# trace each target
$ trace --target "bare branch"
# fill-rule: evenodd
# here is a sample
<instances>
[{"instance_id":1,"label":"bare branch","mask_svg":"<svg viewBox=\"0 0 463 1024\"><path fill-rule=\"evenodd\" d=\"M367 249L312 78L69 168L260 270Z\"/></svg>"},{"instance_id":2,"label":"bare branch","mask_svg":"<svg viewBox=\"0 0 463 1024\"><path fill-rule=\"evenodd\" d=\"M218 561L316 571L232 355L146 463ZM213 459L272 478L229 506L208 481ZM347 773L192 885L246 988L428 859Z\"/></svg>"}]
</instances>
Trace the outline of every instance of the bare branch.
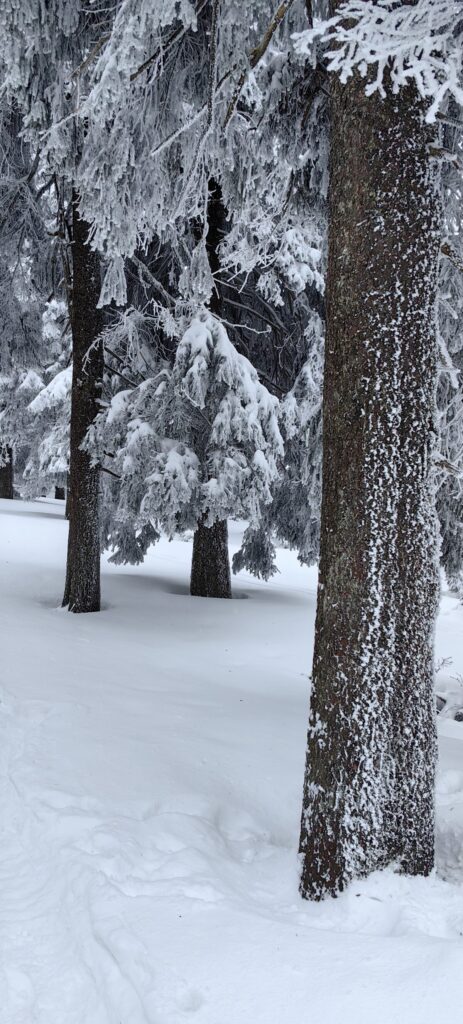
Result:
<instances>
[{"instance_id":1,"label":"bare branch","mask_svg":"<svg viewBox=\"0 0 463 1024\"><path fill-rule=\"evenodd\" d=\"M441 244L440 253L449 259L452 264L461 272L463 273L463 261L457 252L450 244L447 240Z\"/></svg>"},{"instance_id":2,"label":"bare branch","mask_svg":"<svg viewBox=\"0 0 463 1024\"><path fill-rule=\"evenodd\" d=\"M106 473L111 476L117 479L121 479L121 476L108 468L101 465L98 466L98 467L100 471Z\"/></svg>"},{"instance_id":3,"label":"bare branch","mask_svg":"<svg viewBox=\"0 0 463 1024\"><path fill-rule=\"evenodd\" d=\"M117 375L124 383L126 383L131 389L135 389L139 386L134 382L130 381L127 377L115 368L109 365L105 361L104 366L111 374Z\"/></svg>"}]
</instances>

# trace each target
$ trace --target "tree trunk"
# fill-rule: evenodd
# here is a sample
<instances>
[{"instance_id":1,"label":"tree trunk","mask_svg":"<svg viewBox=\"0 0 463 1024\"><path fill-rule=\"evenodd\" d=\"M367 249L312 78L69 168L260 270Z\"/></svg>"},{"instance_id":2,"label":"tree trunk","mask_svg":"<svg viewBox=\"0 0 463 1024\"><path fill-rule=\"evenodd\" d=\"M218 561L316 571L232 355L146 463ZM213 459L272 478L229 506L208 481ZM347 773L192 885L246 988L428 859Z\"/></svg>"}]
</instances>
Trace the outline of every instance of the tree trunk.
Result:
<instances>
[{"instance_id":1,"label":"tree trunk","mask_svg":"<svg viewBox=\"0 0 463 1024\"><path fill-rule=\"evenodd\" d=\"M192 596L224 598L231 598L231 576L228 546L228 526L226 521L216 521L213 527L207 528L202 520L198 525L194 537L191 575L190 592ZM219 247L226 231L226 213L219 184L213 180L209 183L209 194L207 211L208 231L206 238L206 247L211 273L217 276L220 269ZM215 286L208 306L215 317L220 319L222 311L222 302L219 282L216 278Z\"/></svg>"},{"instance_id":2,"label":"tree trunk","mask_svg":"<svg viewBox=\"0 0 463 1024\"><path fill-rule=\"evenodd\" d=\"M432 867L434 851L434 776L436 749L433 689L433 638L438 595L436 528L431 461L433 445L436 374L435 307L439 237L438 191L428 152L430 135L417 94L411 85L394 94L365 96L365 80L356 75L344 85L336 78L332 83L329 253L328 257L323 440L324 457L320 564L312 691L300 842L303 858L301 894L314 900L341 891L350 880L393 862L406 872L427 874Z\"/></svg>"},{"instance_id":3,"label":"tree trunk","mask_svg":"<svg viewBox=\"0 0 463 1024\"><path fill-rule=\"evenodd\" d=\"M211 527L205 526L203 520L199 524L194 535L190 591L192 596L219 598L231 598L231 579L228 546L228 526L226 520L218 521Z\"/></svg>"},{"instance_id":4,"label":"tree trunk","mask_svg":"<svg viewBox=\"0 0 463 1024\"><path fill-rule=\"evenodd\" d=\"M102 342L97 340L102 328L102 316L97 307L100 291L100 262L98 254L92 251L87 241L90 228L80 217L78 211L78 196L73 194L73 275L72 300L73 373L71 403L69 506L69 531L66 582L63 604L74 612L91 612L100 610L100 547L99 524L99 469L91 466L89 457L80 446L99 409L103 371Z\"/></svg>"},{"instance_id":5,"label":"tree trunk","mask_svg":"<svg viewBox=\"0 0 463 1024\"><path fill-rule=\"evenodd\" d=\"M0 467L0 498L9 499L13 499L14 495L14 476L13 453L12 448L8 447L7 449L7 453L9 461L6 465Z\"/></svg>"}]
</instances>

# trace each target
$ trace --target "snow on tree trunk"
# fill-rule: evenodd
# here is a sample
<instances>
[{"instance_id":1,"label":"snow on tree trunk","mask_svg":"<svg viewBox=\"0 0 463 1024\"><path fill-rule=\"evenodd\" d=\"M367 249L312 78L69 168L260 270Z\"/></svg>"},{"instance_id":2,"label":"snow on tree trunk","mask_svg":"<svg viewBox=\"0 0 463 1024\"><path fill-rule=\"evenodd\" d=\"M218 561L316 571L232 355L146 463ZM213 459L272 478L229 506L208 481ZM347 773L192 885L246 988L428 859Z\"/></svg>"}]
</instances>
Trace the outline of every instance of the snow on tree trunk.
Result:
<instances>
[{"instance_id":1,"label":"snow on tree trunk","mask_svg":"<svg viewBox=\"0 0 463 1024\"><path fill-rule=\"evenodd\" d=\"M99 469L91 465L90 456L80 446L99 409L98 402L101 392L103 369L102 343L97 341L102 325L101 313L97 308L100 291L100 257L88 246L89 225L79 217L77 195L73 195L73 278L72 301L73 371L71 408L70 466L68 504L69 508L69 531L66 580L63 604L74 612L91 612L100 610L100 547L99 524Z\"/></svg>"},{"instance_id":2,"label":"snow on tree trunk","mask_svg":"<svg viewBox=\"0 0 463 1024\"><path fill-rule=\"evenodd\" d=\"M6 465L0 467L0 498L9 499L13 499L14 495L14 477L13 452L11 448L7 448L7 453L9 461Z\"/></svg>"},{"instance_id":3,"label":"snow on tree trunk","mask_svg":"<svg viewBox=\"0 0 463 1024\"><path fill-rule=\"evenodd\" d=\"M190 591L192 596L219 598L231 598L231 578L228 547L228 526L226 520L214 522L213 527L207 527L202 520L199 524L194 535Z\"/></svg>"},{"instance_id":4,"label":"snow on tree trunk","mask_svg":"<svg viewBox=\"0 0 463 1024\"><path fill-rule=\"evenodd\" d=\"M433 639L438 593L432 459L436 378L435 307L439 235L438 189L427 151L432 136L414 86L366 97L364 79L356 75L345 84L332 81L330 210L324 398L324 455L320 566L311 703L300 843L302 858L301 894L315 900L342 890L349 881L394 861L405 872L426 874L432 869L434 849L433 786L436 748L433 691Z\"/></svg>"},{"instance_id":5,"label":"snow on tree trunk","mask_svg":"<svg viewBox=\"0 0 463 1024\"><path fill-rule=\"evenodd\" d=\"M208 528L200 521L194 535L190 592L192 596L231 598L231 576L228 546L228 530L227 521L217 521L212 528ZM206 238L206 247L211 274L215 277L219 274L220 266L219 247L226 231L226 213L219 183L212 180L209 185L209 193L207 209L208 232ZM222 303L219 281L216 279L209 305L211 312L220 320Z\"/></svg>"}]
</instances>

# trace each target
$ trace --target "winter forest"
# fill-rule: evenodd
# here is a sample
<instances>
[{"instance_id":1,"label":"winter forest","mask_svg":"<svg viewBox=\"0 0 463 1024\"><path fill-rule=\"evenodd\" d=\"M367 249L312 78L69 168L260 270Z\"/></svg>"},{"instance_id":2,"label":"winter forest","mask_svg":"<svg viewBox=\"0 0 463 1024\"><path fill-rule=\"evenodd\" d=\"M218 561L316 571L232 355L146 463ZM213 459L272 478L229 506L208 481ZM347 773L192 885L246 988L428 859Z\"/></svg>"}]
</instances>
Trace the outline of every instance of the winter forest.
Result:
<instances>
[{"instance_id":1,"label":"winter forest","mask_svg":"<svg viewBox=\"0 0 463 1024\"><path fill-rule=\"evenodd\" d=\"M463 0L0 0L0 1024L335 1024L451 1024L460 1018L463 933Z\"/></svg>"}]
</instances>

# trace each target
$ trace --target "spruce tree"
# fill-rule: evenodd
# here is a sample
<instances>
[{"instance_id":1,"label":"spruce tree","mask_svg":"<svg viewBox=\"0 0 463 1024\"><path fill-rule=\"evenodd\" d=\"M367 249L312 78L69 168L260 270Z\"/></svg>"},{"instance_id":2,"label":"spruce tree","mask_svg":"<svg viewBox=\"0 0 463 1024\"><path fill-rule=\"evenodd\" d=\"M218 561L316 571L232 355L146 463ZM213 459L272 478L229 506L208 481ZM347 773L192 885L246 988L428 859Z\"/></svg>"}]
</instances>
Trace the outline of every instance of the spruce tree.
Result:
<instances>
[{"instance_id":1,"label":"spruce tree","mask_svg":"<svg viewBox=\"0 0 463 1024\"><path fill-rule=\"evenodd\" d=\"M300 843L302 858L301 893L314 900L340 891L352 879L393 862L408 873L428 873L433 865L435 736L433 682L433 639L438 593L436 531L432 461L435 438L436 341L435 308L441 224L437 173L429 151L436 145L436 128L431 122L441 97L453 84L453 70L457 61L450 4L440 3L442 17L433 37L427 5L363 4L354 0L346 5L332 4L332 22L316 30L331 43L331 149L323 433L323 483L320 563L311 702ZM408 44L389 60L390 39L399 38ZM429 66L423 59L423 33L429 31ZM443 66L434 78L438 47ZM365 62L376 64L364 78Z\"/></svg>"}]
</instances>

